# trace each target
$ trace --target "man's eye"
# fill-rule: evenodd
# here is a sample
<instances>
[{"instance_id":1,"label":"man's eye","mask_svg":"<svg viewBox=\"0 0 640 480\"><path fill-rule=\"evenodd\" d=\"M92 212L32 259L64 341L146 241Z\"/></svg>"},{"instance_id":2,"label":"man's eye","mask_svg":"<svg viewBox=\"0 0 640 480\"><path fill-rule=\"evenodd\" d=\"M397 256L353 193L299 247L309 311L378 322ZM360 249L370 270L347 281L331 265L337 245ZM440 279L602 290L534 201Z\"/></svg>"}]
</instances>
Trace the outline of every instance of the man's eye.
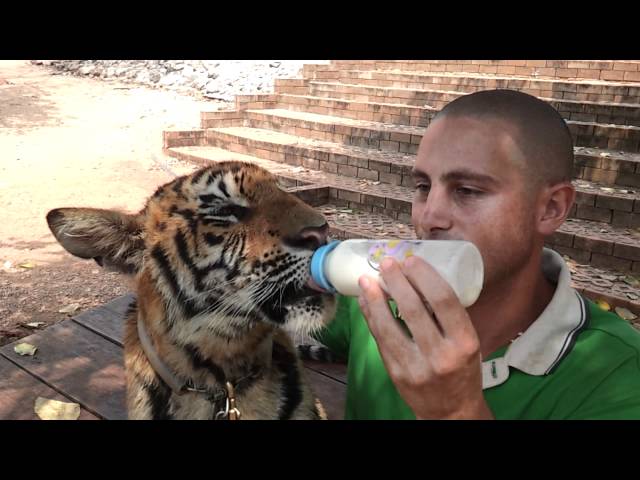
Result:
<instances>
[{"instance_id":1,"label":"man's eye","mask_svg":"<svg viewBox=\"0 0 640 480\"><path fill-rule=\"evenodd\" d=\"M418 192L423 193L428 193L430 190L430 185L428 184L417 184L415 187Z\"/></svg>"},{"instance_id":2,"label":"man's eye","mask_svg":"<svg viewBox=\"0 0 640 480\"><path fill-rule=\"evenodd\" d=\"M456 193L462 196L474 196L482 194L482 191L467 187L460 187L456 188Z\"/></svg>"}]
</instances>

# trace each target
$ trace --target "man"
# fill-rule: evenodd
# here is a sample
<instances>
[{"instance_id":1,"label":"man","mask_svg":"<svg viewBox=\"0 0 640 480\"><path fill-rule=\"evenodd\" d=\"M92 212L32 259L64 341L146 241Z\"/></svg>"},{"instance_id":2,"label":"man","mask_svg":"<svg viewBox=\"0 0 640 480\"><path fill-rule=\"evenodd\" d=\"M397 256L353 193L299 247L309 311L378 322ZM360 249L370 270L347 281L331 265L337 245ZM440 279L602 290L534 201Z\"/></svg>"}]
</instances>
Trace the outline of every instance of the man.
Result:
<instances>
[{"instance_id":1,"label":"man","mask_svg":"<svg viewBox=\"0 0 640 480\"><path fill-rule=\"evenodd\" d=\"M429 125L421 142L413 171L416 191L412 207L412 222L420 239L472 241L481 251L485 268L484 288L477 302L465 311L446 282L423 260L413 257L400 264L389 258L382 263L381 274L397 307L372 279L360 278L363 293L359 299L340 298L336 319L316 337L326 346L349 359L346 419L567 419L640 418L640 334L622 319L599 308L570 288L570 274L561 256L543 246L544 240L564 222L576 197L572 184L573 146L570 133L563 119L550 105L530 95L514 91L494 90L465 95L447 105Z\"/></svg>"}]
</instances>

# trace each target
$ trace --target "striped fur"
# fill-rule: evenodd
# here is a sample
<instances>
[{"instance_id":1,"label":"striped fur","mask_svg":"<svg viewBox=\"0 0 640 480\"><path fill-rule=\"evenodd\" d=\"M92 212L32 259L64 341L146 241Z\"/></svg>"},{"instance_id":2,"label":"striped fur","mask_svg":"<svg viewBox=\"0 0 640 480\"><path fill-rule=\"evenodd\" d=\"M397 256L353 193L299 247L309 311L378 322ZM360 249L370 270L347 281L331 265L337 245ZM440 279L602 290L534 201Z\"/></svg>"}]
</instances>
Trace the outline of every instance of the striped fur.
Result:
<instances>
[{"instance_id":1,"label":"striped fur","mask_svg":"<svg viewBox=\"0 0 640 480\"><path fill-rule=\"evenodd\" d=\"M270 173L254 165L238 162L223 162L160 186L138 215L88 208L65 208L52 210L46 218L57 240L71 253L82 258L94 258L98 263L135 276L137 299L127 317L124 346L129 419L213 419L224 403L219 394L225 381L237 382L237 405L245 419L314 419L324 416L305 380L305 375L295 347L285 330L306 334L319 328L331 319L335 311L335 298L306 288L312 248L300 234L304 228L322 228L326 223L324 217L292 195L281 190ZM206 391L175 395L153 370L141 348L136 329L138 319L143 322L160 357L181 380L189 380Z\"/></svg>"}]
</instances>

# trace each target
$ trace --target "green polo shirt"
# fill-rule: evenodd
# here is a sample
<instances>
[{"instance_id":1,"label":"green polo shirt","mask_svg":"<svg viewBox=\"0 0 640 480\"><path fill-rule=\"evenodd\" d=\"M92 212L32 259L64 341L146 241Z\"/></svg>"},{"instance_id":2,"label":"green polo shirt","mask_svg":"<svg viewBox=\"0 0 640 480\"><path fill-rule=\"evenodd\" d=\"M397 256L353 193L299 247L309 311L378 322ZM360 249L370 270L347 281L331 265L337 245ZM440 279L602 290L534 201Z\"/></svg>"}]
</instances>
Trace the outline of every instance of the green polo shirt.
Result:
<instances>
[{"instance_id":1,"label":"green polo shirt","mask_svg":"<svg viewBox=\"0 0 640 480\"><path fill-rule=\"evenodd\" d=\"M545 249L543 256L543 273L557 285L553 298L541 315L518 339L494 352L482 364L484 398L497 419L640 419L640 334L628 322L584 299L570 285L570 274L564 260L552 250ZM376 344L355 298L340 297L335 320L314 337L333 351L348 359L348 377L345 419L415 419L414 415L399 395L385 369Z\"/></svg>"}]
</instances>

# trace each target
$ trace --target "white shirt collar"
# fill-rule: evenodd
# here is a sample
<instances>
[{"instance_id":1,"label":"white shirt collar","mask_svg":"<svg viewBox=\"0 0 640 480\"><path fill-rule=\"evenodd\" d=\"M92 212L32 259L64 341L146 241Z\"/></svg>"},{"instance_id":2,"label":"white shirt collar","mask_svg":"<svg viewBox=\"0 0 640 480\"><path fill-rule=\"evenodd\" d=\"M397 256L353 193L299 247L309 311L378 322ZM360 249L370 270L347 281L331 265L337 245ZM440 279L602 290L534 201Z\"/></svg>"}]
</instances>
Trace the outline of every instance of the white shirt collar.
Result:
<instances>
[{"instance_id":1,"label":"white shirt collar","mask_svg":"<svg viewBox=\"0 0 640 480\"><path fill-rule=\"evenodd\" d=\"M580 331L586 325L588 318L588 307L582 297L571 286L571 279L569 269L560 255L551 249L543 248L542 269L546 277L557 285L552 299L540 316L536 319L522 335L512 342L502 357L486 361L482 363L483 379L483 390L502 384L508 379L511 366L528 374L537 376L549 374L570 351Z\"/></svg>"}]
</instances>

